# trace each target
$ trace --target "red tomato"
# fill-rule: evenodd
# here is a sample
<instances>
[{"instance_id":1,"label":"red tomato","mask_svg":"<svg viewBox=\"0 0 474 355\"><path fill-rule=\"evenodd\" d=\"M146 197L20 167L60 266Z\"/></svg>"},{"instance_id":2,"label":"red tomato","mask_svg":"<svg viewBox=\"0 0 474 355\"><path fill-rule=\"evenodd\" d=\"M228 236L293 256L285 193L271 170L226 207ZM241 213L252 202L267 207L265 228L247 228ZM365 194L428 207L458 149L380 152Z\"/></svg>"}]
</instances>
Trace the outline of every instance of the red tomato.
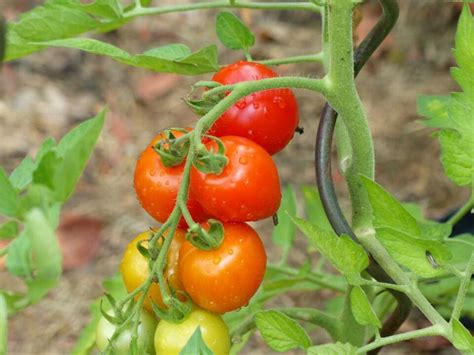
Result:
<instances>
[{"instance_id":1,"label":"red tomato","mask_svg":"<svg viewBox=\"0 0 474 355\"><path fill-rule=\"evenodd\" d=\"M164 223L168 218L175 206L177 196L182 179L182 175L184 168L184 163L178 166L168 168L163 165L160 157L152 148L158 141L165 138L164 134L160 133L154 138L141 155L137 161L134 179L134 184L137 197L143 208L153 217L159 222ZM207 221L208 217L196 199L188 198L187 206L193 218L197 222ZM184 228L188 226L182 217L178 225ZM172 131L176 137L182 136L183 132Z\"/></svg>"},{"instance_id":2,"label":"red tomato","mask_svg":"<svg viewBox=\"0 0 474 355\"><path fill-rule=\"evenodd\" d=\"M264 247L257 233L248 225L244 223L224 223L224 238L222 243L217 249L205 251L195 247L186 240L181 247L179 258L179 273L185 289L194 302L204 309L217 313L222 313L234 310L246 305L257 290L263 279L266 267L266 255Z\"/></svg>"},{"instance_id":3,"label":"red tomato","mask_svg":"<svg viewBox=\"0 0 474 355\"><path fill-rule=\"evenodd\" d=\"M259 144L272 155L283 149L293 137L299 121L297 101L292 91L286 88L282 89L272 89L254 93L243 98L225 112L214 124L208 133L216 136L236 135L248 138ZM277 73L262 64L251 62L240 61L223 68L215 74L212 80L225 85L238 83L243 81L256 80L277 77Z\"/></svg>"},{"instance_id":4,"label":"red tomato","mask_svg":"<svg viewBox=\"0 0 474 355\"><path fill-rule=\"evenodd\" d=\"M277 212L281 198L281 192L278 171L270 155L259 145L246 138L234 136L220 137L225 146L228 163L220 175L210 174L205 174L193 168L191 172L191 195L200 202L205 211L219 220L237 222L254 221L270 217ZM207 148L217 150L217 144L213 140L207 144Z\"/></svg>"}]
</instances>

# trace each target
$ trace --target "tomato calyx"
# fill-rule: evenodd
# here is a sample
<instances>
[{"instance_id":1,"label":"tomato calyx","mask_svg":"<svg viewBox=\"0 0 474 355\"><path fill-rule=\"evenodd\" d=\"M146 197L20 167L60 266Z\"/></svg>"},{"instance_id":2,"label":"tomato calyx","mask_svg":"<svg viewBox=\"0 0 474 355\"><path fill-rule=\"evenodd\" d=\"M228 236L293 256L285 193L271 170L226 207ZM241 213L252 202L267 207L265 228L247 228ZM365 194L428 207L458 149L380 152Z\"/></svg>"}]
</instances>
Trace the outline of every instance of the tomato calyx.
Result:
<instances>
[{"instance_id":1,"label":"tomato calyx","mask_svg":"<svg viewBox=\"0 0 474 355\"><path fill-rule=\"evenodd\" d=\"M212 136L208 135L204 135L205 137L210 139L216 142L217 148L217 152L212 149L209 151L205 145L201 143L196 148L196 157L193 162L193 166L198 170L206 174L211 174L220 175L228 163L228 159L225 154L225 147L223 142L219 138Z\"/></svg>"},{"instance_id":2,"label":"tomato calyx","mask_svg":"<svg viewBox=\"0 0 474 355\"><path fill-rule=\"evenodd\" d=\"M177 166L183 163L188 153L190 144L189 132L186 130L178 128L174 128L162 131L165 138L160 140L153 146L153 150L159 155L164 166L169 168L170 167ZM185 133L183 136L177 137L172 131L177 131Z\"/></svg>"},{"instance_id":3,"label":"tomato calyx","mask_svg":"<svg viewBox=\"0 0 474 355\"><path fill-rule=\"evenodd\" d=\"M199 249L204 250L210 250L218 248L221 244L224 238L224 229L223 224L219 221L213 219L209 219L207 223L208 227L206 230L201 224L196 223L189 228L185 238L194 246Z\"/></svg>"},{"instance_id":4,"label":"tomato calyx","mask_svg":"<svg viewBox=\"0 0 474 355\"><path fill-rule=\"evenodd\" d=\"M184 319L188 317L192 310L193 306L192 302L189 296L184 291L180 290L175 291L172 287L169 287L170 292L170 296L165 296L164 302L167 306L167 308L163 308L159 307L156 303L152 302L152 307L153 311L158 318L159 319L163 319L172 323L180 323Z\"/></svg>"},{"instance_id":5,"label":"tomato calyx","mask_svg":"<svg viewBox=\"0 0 474 355\"><path fill-rule=\"evenodd\" d=\"M135 303L131 300L129 301L127 307L124 309L119 308L113 296L108 293L103 293L109 303L111 307L113 315L109 314L112 312L104 310L103 299L101 299L100 304L100 310L103 317L112 324L119 326L123 324L128 323L133 316L134 315L133 310Z\"/></svg>"},{"instance_id":6,"label":"tomato calyx","mask_svg":"<svg viewBox=\"0 0 474 355\"><path fill-rule=\"evenodd\" d=\"M189 98L184 100L188 107L195 113L200 116L204 116L206 114L218 103L225 97L224 93L215 95L208 96L204 96L200 98ZM201 81L193 85L190 97L195 88L203 88L209 89L217 87L223 85L219 83L214 81Z\"/></svg>"}]
</instances>

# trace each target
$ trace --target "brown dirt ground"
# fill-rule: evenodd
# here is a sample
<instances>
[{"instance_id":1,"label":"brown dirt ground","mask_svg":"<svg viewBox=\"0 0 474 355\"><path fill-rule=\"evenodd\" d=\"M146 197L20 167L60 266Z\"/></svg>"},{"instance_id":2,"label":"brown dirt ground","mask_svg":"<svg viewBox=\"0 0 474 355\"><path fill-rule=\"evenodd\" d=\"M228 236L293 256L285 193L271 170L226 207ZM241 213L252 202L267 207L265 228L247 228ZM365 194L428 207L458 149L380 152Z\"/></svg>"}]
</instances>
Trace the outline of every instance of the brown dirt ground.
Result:
<instances>
[{"instance_id":1,"label":"brown dirt ground","mask_svg":"<svg viewBox=\"0 0 474 355\"><path fill-rule=\"evenodd\" d=\"M132 183L135 158L155 133L168 126L189 126L196 119L182 102L193 82L210 76L189 78L158 74L124 66L108 59L55 48L4 66L0 86L0 164L9 171L27 154L33 154L46 135L58 138L76 124L93 115L106 105L109 109L106 125L95 153L73 197L64 208L64 213L94 216L103 221L102 245L96 258L86 266L65 272L57 288L38 304L11 318L9 325L9 354L63 354L68 352L88 319L88 305L101 294L101 281L116 271L124 247L132 237L154 223L140 208L135 198ZM402 200L420 203L429 216L437 217L461 204L467 196L467 191L455 187L443 174L439 159L439 144L431 136L432 131L418 124L415 100L417 94L445 94L456 89L447 69L454 64L451 58L455 20L453 5L444 2L424 0L403 0L400 19L391 42L377 60L370 62L358 80L358 86L368 115L376 146L378 181ZM212 26L215 11L208 11L138 19L115 32L100 37L132 52L139 52L152 47L175 42L183 42L196 49L205 43L218 42ZM254 58L273 58L319 50L320 27L318 17L286 12L264 14L256 11L250 18L257 37L257 46L254 51ZM276 156L283 184L314 184L313 155L315 131L323 100L311 93L297 92L301 110L301 122L306 134L297 137L285 151ZM317 77L323 73L317 65L284 65L277 70L283 75L296 74ZM34 5L34 1L3 0L0 9L12 18ZM276 303L288 305L309 305L321 296L314 294L293 294L280 298ZM271 354L257 336L246 349L245 354ZM279 252L269 244L271 222L266 221L258 225L269 248L270 260ZM305 254L305 241L300 237L291 260L300 262ZM388 349L384 353L423 353L410 345ZM222 58L228 63L239 56L220 47ZM348 202L344 187L340 181L337 187L347 208ZM4 272L0 272L0 283L12 284ZM182 3L169 0L160 3Z\"/></svg>"}]
</instances>

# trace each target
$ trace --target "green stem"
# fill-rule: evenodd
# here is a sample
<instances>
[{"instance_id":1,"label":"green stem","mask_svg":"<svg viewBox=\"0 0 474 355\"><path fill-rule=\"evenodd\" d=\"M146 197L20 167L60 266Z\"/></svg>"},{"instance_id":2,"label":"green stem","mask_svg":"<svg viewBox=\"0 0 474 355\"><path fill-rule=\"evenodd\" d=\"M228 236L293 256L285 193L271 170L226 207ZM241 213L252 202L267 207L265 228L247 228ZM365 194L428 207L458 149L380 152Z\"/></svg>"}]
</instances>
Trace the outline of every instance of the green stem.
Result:
<instances>
[{"instance_id":1,"label":"green stem","mask_svg":"<svg viewBox=\"0 0 474 355\"><path fill-rule=\"evenodd\" d=\"M333 339L336 339L338 328L338 320L334 317L317 309L311 308L281 308L276 310L283 313L291 318L313 324L321 327L326 330ZM255 328L255 317L252 315L239 325L231 334L231 338L239 337L247 333Z\"/></svg>"},{"instance_id":2,"label":"green stem","mask_svg":"<svg viewBox=\"0 0 474 355\"><path fill-rule=\"evenodd\" d=\"M323 53L303 55L289 57L273 59L261 60L255 61L261 64L272 66L282 65L286 64L305 63L321 63L323 59Z\"/></svg>"},{"instance_id":3,"label":"green stem","mask_svg":"<svg viewBox=\"0 0 474 355\"><path fill-rule=\"evenodd\" d=\"M455 319L459 319L464 305L465 299L469 284L470 284L472 275L474 271L474 253L471 253L471 255L465 271L464 276L461 282L456 300L454 305L453 310L451 317L451 320Z\"/></svg>"},{"instance_id":4,"label":"green stem","mask_svg":"<svg viewBox=\"0 0 474 355\"><path fill-rule=\"evenodd\" d=\"M378 287L395 290L403 293L407 293L409 290L408 286L381 282L363 279L362 284L365 285Z\"/></svg>"},{"instance_id":5,"label":"green stem","mask_svg":"<svg viewBox=\"0 0 474 355\"><path fill-rule=\"evenodd\" d=\"M315 284L320 286L337 292L344 293L346 289L345 286L340 286L328 279L322 275L320 275L313 273L309 273L306 275L304 275L304 279ZM298 275L298 270L288 267L277 265L268 265L266 270L282 273L294 277Z\"/></svg>"},{"instance_id":6,"label":"green stem","mask_svg":"<svg viewBox=\"0 0 474 355\"><path fill-rule=\"evenodd\" d=\"M455 213L447 222L453 226L457 223L458 223L461 218L468 213L473 213L472 210L474 207L474 194L464 205L464 206Z\"/></svg>"},{"instance_id":7,"label":"green stem","mask_svg":"<svg viewBox=\"0 0 474 355\"><path fill-rule=\"evenodd\" d=\"M197 3L179 5L163 6L158 7L134 8L130 11L124 14L125 19L141 16L154 15L200 10L227 8L236 8L260 10L301 10L314 12L318 13L320 11L320 7L313 3L309 2L279 2L275 3L259 2L252 2L236 1L232 4L227 0L217 1Z\"/></svg>"},{"instance_id":8,"label":"green stem","mask_svg":"<svg viewBox=\"0 0 474 355\"><path fill-rule=\"evenodd\" d=\"M394 335L386 337L379 338L369 344L359 348L356 353L364 354L371 350L379 348L388 345L408 340L422 337L433 336L444 336L445 334L442 327L438 325L434 325L429 327L417 330Z\"/></svg>"},{"instance_id":9,"label":"green stem","mask_svg":"<svg viewBox=\"0 0 474 355\"><path fill-rule=\"evenodd\" d=\"M329 0L328 22L329 42L327 46L330 58L328 80L329 87L328 98L329 103L341 117L347 129L348 135L352 149L352 158L346 170L346 176L352 203L352 221L354 230L371 225L371 212L367 194L359 179L360 173L373 179L374 175L374 151L373 142L369 128L367 118L363 110L362 105L355 86L354 77L352 38L352 2L348 0Z\"/></svg>"},{"instance_id":10,"label":"green stem","mask_svg":"<svg viewBox=\"0 0 474 355\"><path fill-rule=\"evenodd\" d=\"M258 80L241 82L236 84L224 85L215 87L203 93L203 98L207 98L212 96L231 91L237 91L241 94L240 98L254 92L265 90L280 88L290 88L305 89L318 92L325 94L326 92L326 79L316 79L297 77L288 76L286 77L280 77Z\"/></svg>"}]
</instances>

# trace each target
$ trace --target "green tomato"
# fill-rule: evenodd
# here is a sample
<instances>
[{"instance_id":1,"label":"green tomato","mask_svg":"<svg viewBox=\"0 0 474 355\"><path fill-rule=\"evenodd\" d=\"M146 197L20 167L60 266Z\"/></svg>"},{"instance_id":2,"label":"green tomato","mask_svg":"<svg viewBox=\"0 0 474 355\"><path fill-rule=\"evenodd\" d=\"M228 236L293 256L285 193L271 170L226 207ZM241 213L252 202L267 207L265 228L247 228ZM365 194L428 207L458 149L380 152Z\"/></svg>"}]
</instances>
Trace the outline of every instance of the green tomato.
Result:
<instances>
[{"instance_id":1,"label":"green tomato","mask_svg":"<svg viewBox=\"0 0 474 355\"><path fill-rule=\"evenodd\" d=\"M153 338L157 322L155 318L145 311L141 311L140 320L141 322L138 327L138 348L142 353L153 354L154 352L153 345ZM102 316L98 324L96 332L96 345L99 350L103 351L107 348L109 341L115 330L116 326L108 321L105 317ZM128 355L130 352L130 347L132 331L131 329L125 329L113 343L114 354L119 355ZM133 326L130 323L130 328ZM144 351L140 349L145 349Z\"/></svg>"},{"instance_id":2,"label":"green tomato","mask_svg":"<svg viewBox=\"0 0 474 355\"><path fill-rule=\"evenodd\" d=\"M213 351L215 355L228 355L230 350L230 338L228 328L220 316L198 308L192 310L189 316L182 323L171 323L162 319L157 326L154 340L156 353L158 355L178 355L194 332L200 326L203 339L207 346Z\"/></svg>"}]
</instances>

